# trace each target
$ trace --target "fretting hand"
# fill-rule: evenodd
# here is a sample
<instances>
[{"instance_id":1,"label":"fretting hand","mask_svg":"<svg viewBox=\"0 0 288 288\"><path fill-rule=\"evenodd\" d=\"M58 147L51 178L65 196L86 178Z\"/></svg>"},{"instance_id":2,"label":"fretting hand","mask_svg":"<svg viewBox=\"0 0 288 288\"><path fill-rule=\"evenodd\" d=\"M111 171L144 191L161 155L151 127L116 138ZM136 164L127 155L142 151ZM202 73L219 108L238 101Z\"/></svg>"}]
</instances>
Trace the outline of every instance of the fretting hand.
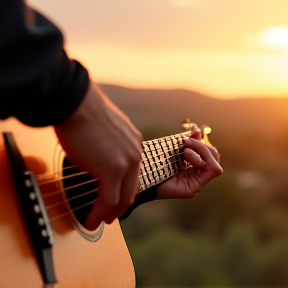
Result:
<instances>
[{"instance_id":1,"label":"fretting hand","mask_svg":"<svg viewBox=\"0 0 288 288\"><path fill-rule=\"evenodd\" d=\"M219 163L220 159L220 155L215 147L208 147L200 142L201 136L200 132L192 130L191 138L185 140L184 158L193 166L182 172L177 176L169 179L156 188L157 195L157 199L186 198L192 198L209 182L214 178L222 174L223 170Z\"/></svg>"}]
</instances>

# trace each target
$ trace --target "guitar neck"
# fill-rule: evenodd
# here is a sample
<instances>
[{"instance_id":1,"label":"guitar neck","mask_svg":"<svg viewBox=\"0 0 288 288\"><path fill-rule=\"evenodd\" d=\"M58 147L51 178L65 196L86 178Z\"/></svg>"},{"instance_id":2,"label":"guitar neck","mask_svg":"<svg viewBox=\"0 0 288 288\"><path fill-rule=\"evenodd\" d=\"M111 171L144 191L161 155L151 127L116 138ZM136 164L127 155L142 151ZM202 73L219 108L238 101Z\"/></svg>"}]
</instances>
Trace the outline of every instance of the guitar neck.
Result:
<instances>
[{"instance_id":1,"label":"guitar neck","mask_svg":"<svg viewBox=\"0 0 288 288\"><path fill-rule=\"evenodd\" d=\"M191 134L191 131L188 132L177 134L143 142L143 146L142 161L140 165L140 173L138 177L140 184L140 192L160 183L177 174L186 169L187 165L183 155L184 151L184 139L188 138Z\"/></svg>"}]
</instances>

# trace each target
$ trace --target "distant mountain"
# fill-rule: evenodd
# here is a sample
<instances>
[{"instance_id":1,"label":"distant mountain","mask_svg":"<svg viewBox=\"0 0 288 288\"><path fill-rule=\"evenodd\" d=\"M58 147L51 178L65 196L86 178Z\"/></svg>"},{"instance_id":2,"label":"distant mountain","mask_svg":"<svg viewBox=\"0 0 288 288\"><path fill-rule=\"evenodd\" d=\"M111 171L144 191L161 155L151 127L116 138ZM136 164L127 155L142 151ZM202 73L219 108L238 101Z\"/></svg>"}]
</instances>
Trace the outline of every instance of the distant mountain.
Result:
<instances>
[{"instance_id":1,"label":"distant mountain","mask_svg":"<svg viewBox=\"0 0 288 288\"><path fill-rule=\"evenodd\" d=\"M190 118L197 123L210 125L214 131L224 132L233 135L237 135L237 131L250 134L256 133L260 135L268 135L273 138L273 134L288 133L288 98L270 99L246 99L220 100L202 95L193 91L179 90L134 89L111 85L100 85L110 99L128 115L136 126L140 128L147 127L160 127L167 128L176 133L181 130L181 122L186 118Z\"/></svg>"}]
</instances>

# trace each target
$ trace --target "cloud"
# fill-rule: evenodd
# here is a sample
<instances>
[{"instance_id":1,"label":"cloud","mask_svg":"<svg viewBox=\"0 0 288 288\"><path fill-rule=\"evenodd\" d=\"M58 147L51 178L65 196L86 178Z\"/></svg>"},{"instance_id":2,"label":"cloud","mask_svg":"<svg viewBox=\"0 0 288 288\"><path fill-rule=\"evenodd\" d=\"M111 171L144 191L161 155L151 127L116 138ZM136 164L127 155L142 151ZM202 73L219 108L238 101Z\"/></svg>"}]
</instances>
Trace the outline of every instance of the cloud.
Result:
<instances>
[{"instance_id":1,"label":"cloud","mask_svg":"<svg viewBox=\"0 0 288 288\"><path fill-rule=\"evenodd\" d=\"M202 0L171 0L171 4L176 7L183 7L196 8L203 4Z\"/></svg>"}]
</instances>

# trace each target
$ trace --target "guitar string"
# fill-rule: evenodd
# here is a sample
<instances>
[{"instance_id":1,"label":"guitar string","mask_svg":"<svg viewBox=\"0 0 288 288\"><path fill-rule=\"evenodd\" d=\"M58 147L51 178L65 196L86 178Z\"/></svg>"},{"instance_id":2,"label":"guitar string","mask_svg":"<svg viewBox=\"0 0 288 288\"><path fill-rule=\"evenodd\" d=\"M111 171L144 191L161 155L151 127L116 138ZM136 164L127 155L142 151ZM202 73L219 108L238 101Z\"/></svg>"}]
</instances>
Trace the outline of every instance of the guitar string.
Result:
<instances>
[{"instance_id":1,"label":"guitar string","mask_svg":"<svg viewBox=\"0 0 288 288\"><path fill-rule=\"evenodd\" d=\"M52 222L58 219L70 214L70 212L65 212L50 219L50 222ZM75 211L86 206L94 203L97 199L84 204L77 207L71 210L71 211ZM81 194L69 199L67 202L70 200L77 198L84 195L85 194L94 193L92 192L98 191L98 189L94 189L94 191L92 190ZM182 167L177 167L175 168L177 169L173 168L174 171L173 172L174 174L169 177L171 177L173 176L180 171L183 170ZM173 165L172 164L179 162L179 158L178 160L169 163L162 166L161 169L162 171L165 166ZM155 156L160 156L170 151L183 148L178 146L178 147L174 149L169 150L165 152L163 151L165 153L158 154ZM175 153L167 159L178 156L185 153L183 152L180 153ZM147 173L145 173L145 175L153 173L158 170L157 169L150 171ZM82 218L87 216L88 214L84 215L82 215L77 218ZM137 178L145 176L143 175L141 175ZM73 166L69 167L65 167L68 168L73 168ZM161 177L157 176L156 179ZM153 162L154 164L158 162ZM150 185L152 186L156 185L154 184L155 185ZM160 162L159 160L158 164ZM154 177L153 181L155 179Z\"/></svg>"},{"instance_id":2,"label":"guitar string","mask_svg":"<svg viewBox=\"0 0 288 288\"><path fill-rule=\"evenodd\" d=\"M98 179L91 179L91 180L81 183L70 186L65 188L65 190L68 190L79 187L80 186L94 182L98 181L96 180ZM47 193L47 194L42 195L43 200L44 199L51 196L57 195L58 194L62 192L59 190L55 190L55 191Z\"/></svg>"},{"instance_id":3,"label":"guitar string","mask_svg":"<svg viewBox=\"0 0 288 288\"><path fill-rule=\"evenodd\" d=\"M73 165L71 166L63 167L62 169L54 172L49 173L45 173L37 175L36 176L38 182L39 182L38 184L39 186L39 183L42 183L39 181L43 181L48 177L48 178L58 174L64 170L69 169L75 168L75 166ZM41 178L45 178L42 180L41 179Z\"/></svg>"},{"instance_id":4,"label":"guitar string","mask_svg":"<svg viewBox=\"0 0 288 288\"><path fill-rule=\"evenodd\" d=\"M156 167L147 173L145 172L138 176L138 178L142 178L145 176L155 172L159 169L161 169L165 167L176 163L179 162L179 158L178 160L169 162L170 163L164 164L160 167ZM91 180L74 185L73 185L66 188L64 189L67 190L81 186L89 183L97 181L97 179L93 179ZM62 192L59 190L55 190L55 191L47 193L42 196L44 198L50 197L58 194ZM181 152L169 157L165 159L167 160L171 159L170 158L178 156L183 154L185 152ZM151 162L154 164L158 165L160 162ZM62 179L56 179L54 182L61 180ZM83 174L88 174L88 172L84 172ZM72 175L68 175L71 176L72 178ZM64 179L65 177L61 178Z\"/></svg>"},{"instance_id":5,"label":"guitar string","mask_svg":"<svg viewBox=\"0 0 288 288\"><path fill-rule=\"evenodd\" d=\"M83 172L80 172L73 174L62 177L58 177L57 179L53 178L55 179L47 180L48 181L38 183L39 186L55 182L57 182L57 181L69 178L74 177L81 175L87 174L89 173L85 171L81 171ZM57 174L56 172L52 174ZM73 167L75 167L74 165Z\"/></svg>"},{"instance_id":6,"label":"guitar string","mask_svg":"<svg viewBox=\"0 0 288 288\"><path fill-rule=\"evenodd\" d=\"M89 172L80 172L78 173L72 174L67 176L55 178L50 180L44 181L40 180L38 184L39 186L55 182L68 178L69 178L83 174L89 174ZM178 148L173 148L166 150L161 153L156 155L157 156L162 156L172 151L183 148L183 146L179 147L178 145ZM60 169L59 171L51 173L52 174L46 174L38 175L37 178L40 178L56 175L62 171ZM74 168L77 166L72 166L68 167L64 167L63 170L66 169ZM170 158L174 156L178 156L178 153L173 154L175 155L170 156L167 158L165 160ZM150 160L149 159L148 157L148 160L143 160L142 162ZM147 151L150 152L152 155L151 151ZM157 150L152 150L155 151ZM154 158L153 156L152 158Z\"/></svg>"},{"instance_id":7,"label":"guitar string","mask_svg":"<svg viewBox=\"0 0 288 288\"><path fill-rule=\"evenodd\" d=\"M174 137L175 139L170 138L170 139L163 141L159 141L157 144L161 146L162 149L163 147L161 143L162 142L166 143L166 147L171 148L171 146L174 148L163 151L165 153L162 153L156 156L161 156L166 153L174 150L184 148L183 143L173 143L173 140L176 140L178 142L180 141L178 140L183 140L189 138L184 134L188 132L184 132L184 133L174 135L166 137L165 138L165 139L169 137ZM46 174L37 175L36 177L38 180L39 181L38 185L43 185L51 182L50 180L43 182L39 182L42 181L42 180L38 178L46 178L50 176L52 177L53 176L58 174L64 170L69 169L75 168L77 166L73 165L71 166L65 167L60 170L56 171L52 173ZM151 140L143 142L143 145L147 145L149 146L153 145L154 146L153 140ZM169 145L168 146L167 141L171 141L172 144ZM178 149L177 147L175 148L172 146L178 146ZM181 147L180 147L177 145L181 145ZM60 180L62 179L57 179Z\"/></svg>"},{"instance_id":8,"label":"guitar string","mask_svg":"<svg viewBox=\"0 0 288 288\"><path fill-rule=\"evenodd\" d=\"M48 221L52 222L56 220L69 215L71 213L69 212L65 212L53 217ZM70 210L71 211L73 212L82 208L88 205L95 203L98 200L96 199L94 200L93 200L89 202L79 206ZM83 215L82 215L77 218L82 218L87 216L90 213ZM180 168L176 173L182 170ZM151 187L154 186L153 184Z\"/></svg>"},{"instance_id":9,"label":"guitar string","mask_svg":"<svg viewBox=\"0 0 288 288\"><path fill-rule=\"evenodd\" d=\"M48 210L55 207L71 201L77 198L90 194L99 190L99 188L96 188L90 191L86 192L85 192L70 198L65 200L62 200L56 203L52 204L48 206L46 206L46 210ZM181 171L181 167L178 167L172 171L174 174L174 176L177 172ZM146 174L150 174L155 172L159 169L154 170L156 171L151 171L148 173ZM60 191L56 191L53 193L58 192L55 194L53 195L59 194L62 192ZM168 166L170 164L165 164L167 165L163 165L163 169L162 168L159 170L163 170L164 169L164 166ZM142 178L144 176L140 175L139 174L138 178ZM158 180L157 178L161 179L160 178L158 175L155 180ZM172 162L172 164L173 164L179 161L174 161L176 162ZM156 178L152 179L155 181L153 182L157 182L154 180ZM80 186L79 183L77 187ZM70 189L74 188L73 186L72 188L68 188ZM69 190L65 188L64 190ZM92 181L93 180L89 181L92 182ZM96 181L95 179L94 181Z\"/></svg>"},{"instance_id":10,"label":"guitar string","mask_svg":"<svg viewBox=\"0 0 288 288\"><path fill-rule=\"evenodd\" d=\"M48 210L52 208L56 208L55 207L60 205L64 203L67 203L75 199L82 197L86 195L88 195L94 192L96 192L100 189L96 188L92 190L90 190L88 191L72 197L68 199L64 200L63 200L60 202L55 203L45 207L47 211Z\"/></svg>"},{"instance_id":11,"label":"guitar string","mask_svg":"<svg viewBox=\"0 0 288 288\"><path fill-rule=\"evenodd\" d=\"M41 182L42 180L38 179L40 180L38 184L39 186L44 185L50 183L56 182L63 179L69 178L73 176L77 176L83 174L88 174L88 172L82 172L74 174L73 174L66 176L62 177L58 177L56 180L55 178L53 179ZM61 172L61 170L54 172L50 174L46 174L38 175L37 178L41 178L45 177L52 176ZM165 154L174 150L184 148L182 147L177 147L179 148L174 148L167 150L165 150L165 152L155 155L157 156L162 156ZM64 167L63 170L66 169L74 168L77 166L72 166L68 167ZM179 154L175 153L175 157L176 156ZM148 160L144 160L141 162L146 161ZM165 161L167 159L166 157ZM172 157L174 156L173 154ZM155 151L154 149L153 151Z\"/></svg>"},{"instance_id":12,"label":"guitar string","mask_svg":"<svg viewBox=\"0 0 288 288\"><path fill-rule=\"evenodd\" d=\"M155 172L160 169L163 169L165 167L173 164L179 162L179 160L175 161L173 161L163 165L159 168L156 167L156 168L150 171L148 172L150 173L142 173L142 174L138 176L138 178L142 178L147 175ZM94 179L84 182L65 188L65 190L67 190L81 186L92 182L95 182L99 179ZM55 190L57 191L50 192L43 195L42 196L43 199L56 195L61 193L61 191L59 190ZM183 153L180 153L176 155L180 155ZM152 163L156 164L158 163L154 162ZM171 157L173 157L172 155Z\"/></svg>"}]
</instances>

